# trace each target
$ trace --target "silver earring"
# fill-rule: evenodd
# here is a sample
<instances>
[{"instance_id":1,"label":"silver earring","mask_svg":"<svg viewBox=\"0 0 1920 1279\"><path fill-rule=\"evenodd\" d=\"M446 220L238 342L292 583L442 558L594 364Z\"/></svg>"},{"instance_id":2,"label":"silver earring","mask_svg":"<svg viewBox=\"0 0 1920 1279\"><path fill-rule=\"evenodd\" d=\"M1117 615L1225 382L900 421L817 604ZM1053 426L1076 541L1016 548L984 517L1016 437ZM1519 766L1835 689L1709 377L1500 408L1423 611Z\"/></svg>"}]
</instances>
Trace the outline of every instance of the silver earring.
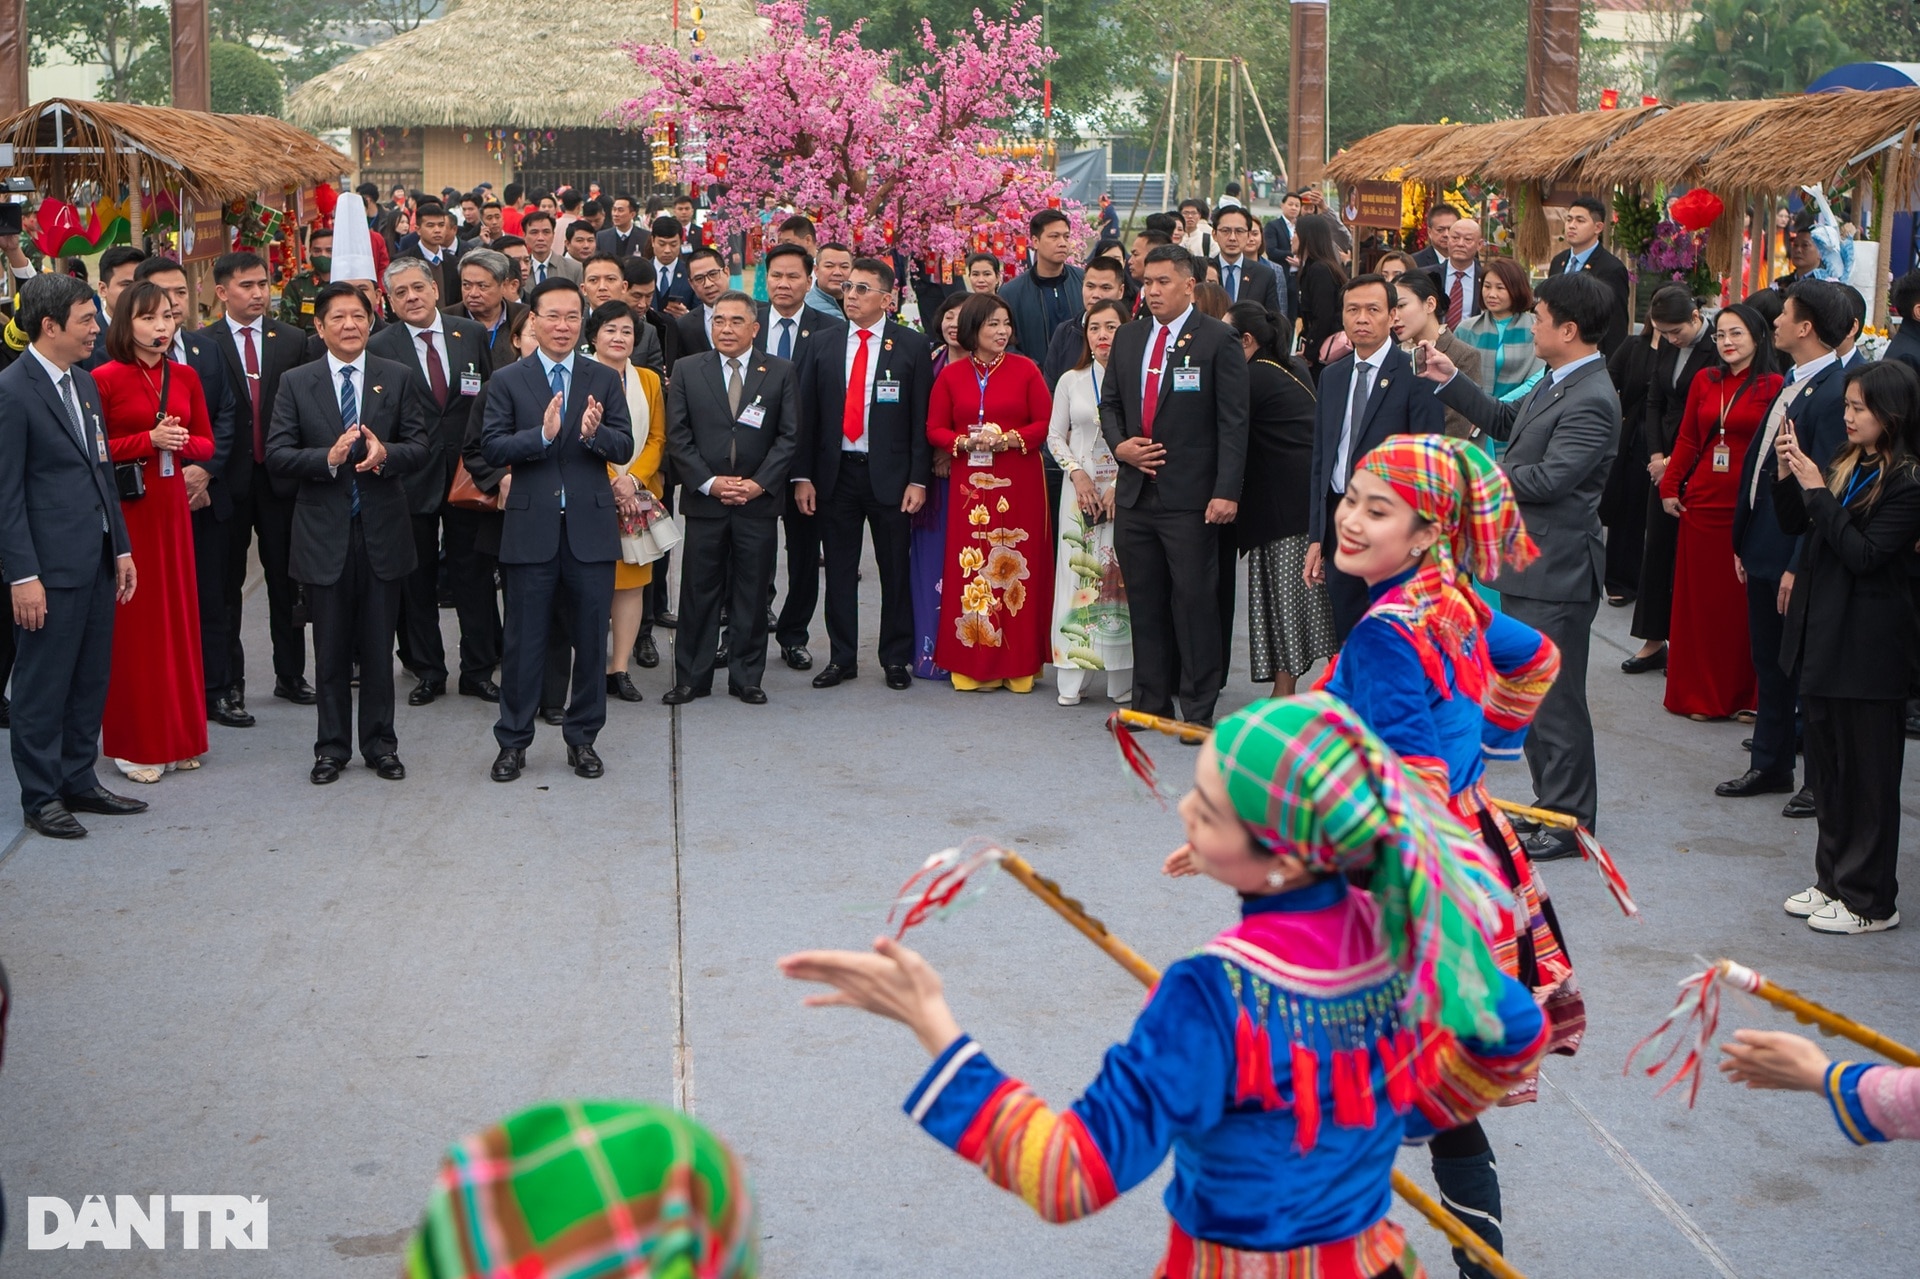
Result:
<instances>
[{"instance_id":1,"label":"silver earring","mask_svg":"<svg viewBox=\"0 0 1920 1279\"><path fill-rule=\"evenodd\" d=\"M1266 876L1266 882L1270 887L1277 888L1281 887L1285 882L1286 876L1278 870L1270 870Z\"/></svg>"}]
</instances>

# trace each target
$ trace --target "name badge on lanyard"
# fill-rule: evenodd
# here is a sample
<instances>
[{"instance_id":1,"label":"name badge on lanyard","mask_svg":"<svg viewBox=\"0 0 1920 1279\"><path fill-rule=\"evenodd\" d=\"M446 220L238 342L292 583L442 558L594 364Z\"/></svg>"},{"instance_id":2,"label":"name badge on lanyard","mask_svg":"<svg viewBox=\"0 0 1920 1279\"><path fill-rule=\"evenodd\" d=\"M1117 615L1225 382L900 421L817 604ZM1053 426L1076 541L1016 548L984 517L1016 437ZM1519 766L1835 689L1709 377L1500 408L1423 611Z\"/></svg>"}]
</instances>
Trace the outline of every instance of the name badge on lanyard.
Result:
<instances>
[{"instance_id":1,"label":"name badge on lanyard","mask_svg":"<svg viewBox=\"0 0 1920 1279\"><path fill-rule=\"evenodd\" d=\"M1201 371L1190 366L1190 357L1186 357L1187 364L1173 370L1173 392L1198 392L1201 388Z\"/></svg>"},{"instance_id":2,"label":"name badge on lanyard","mask_svg":"<svg viewBox=\"0 0 1920 1279\"><path fill-rule=\"evenodd\" d=\"M1712 451L1711 467L1715 473L1724 473L1730 471L1730 448L1723 439L1715 445Z\"/></svg>"},{"instance_id":3,"label":"name badge on lanyard","mask_svg":"<svg viewBox=\"0 0 1920 1279\"><path fill-rule=\"evenodd\" d=\"M887 376L875 382L874 387L874 403L896 404L900 403L900 396L901 384L897 381L890 379L890 370Z\"/></svg>"},{"instance_id":4,"label":"name badge on lanyard","mask_svg":"<svg viewBox=\"0 0 1920 1279\"><path fill-rule=\"evenodd\" d=\"M741 411L737 420L740 425L753 429L761 429L763 425L766 411L757 395L756 400Z\"/></svg>"},{"instance_id":5,"label":"name badge on lanyard","mask_svg":"<svg viewBox=\"0 0 1920 1279\"><path fill-rule=\"evenodd\" d=\"M468 397L480 394L482 387L482 379L473 366L469 365L469 369L460 375L460 396Z\"/></svg>"},{"instance_id":6,"label":"name badge on lanyard","mask_svg":"<svg viewBox=\"0 0 1920 1279\"><path fill-rule=\"evenodd\" d=\"M103 464L110 463L110 458L106 441L100 427L99 421L96 415L94 423L94 435L98 461Z\"/></svg>"}]
</instances>

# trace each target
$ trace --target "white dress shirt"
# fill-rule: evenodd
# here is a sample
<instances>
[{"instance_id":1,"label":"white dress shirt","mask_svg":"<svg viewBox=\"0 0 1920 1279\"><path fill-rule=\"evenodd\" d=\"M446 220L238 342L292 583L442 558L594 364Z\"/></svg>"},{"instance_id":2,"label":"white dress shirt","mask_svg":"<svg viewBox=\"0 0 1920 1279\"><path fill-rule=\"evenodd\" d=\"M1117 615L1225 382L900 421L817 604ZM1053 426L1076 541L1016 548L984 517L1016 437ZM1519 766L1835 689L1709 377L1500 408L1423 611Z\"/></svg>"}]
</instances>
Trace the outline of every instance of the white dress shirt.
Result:
<instances>
[{"instance_id":1,"label":"white dress shirt","mask_svg":"<svg viewBox=\"0 0 1920 1279\"><path fill-rule=\"evenodd\" d=\"M337 406L340 397L342 369L351 367L354 371L352 382L356 405L363 419L367 392L365 373L366 356L364 350L352 361L343 363L329 349L326 354L332 398ZM330 465L329 469L330 475L337 475L338 466ZM357 424L357 422L342 422L342 428Z\"/></svg>"},{"instance_id":2,"label":"white dress shirt","mask_svg":"<svg viewBox=\"0 0 1920 1279\"><path fill-rule=\"evenodd\" d=\"M1144 394L1148 376L1153 367L1152 358L1162 330L1166 330L1167 336L1163 359L1163 364L1170 361L1181 331L1194 313L1194 308L1190 306L1170 323L1162 324L1157 318L1152 322L1141 364L1141 379ZM1165 371L1163 366L1162 371L1163 384L1159 390L1165 391L1164 381Z\"/></svg>"},{"instance_id":3,"label":"white dress shirt","mask_svg":"<svg viewBox=\"0 0 1920 1279\"><path fill-rule=\"evenodd\" d=\"M746 355L731 357L721 355L723 388L729 380L729 373L738 380L744 391L744 378L748 359ZM711 488L719 476L715 476L699 485L699 491L704 495L711 495Z\"/></svg>"},{"instance_id":4,"label":"white dress shirt","mask_svg":"<svg viewBox=\"0 0 1920 1279\"><path fill-rule=\"evenodd\" d=\"M1462 269L1455 266L1447 259L1440 300L1441 308L1441 319L1445 319L1456 277L1461 279L1463 303L1462 320L1476 314L1475 291L1478 268L1477 261Z\"/></svg>"},{"instance_id":5,"label":"white dress shirt","mask_svg":"<svg viewBox=\"0 0 1920 1279\"><path fill-rule=\"evenodd\" d=\"M798 355L800 339L800 321L805 308L804 303L790 315L783 315L776 306L770 304L767 323L761 336L763 350L767 354L778 357L782 323L790 325L790 353L787 358L791 359Z\"/></svg>"},{"instance_id":6,"label":"white dress shirt","mask_svg":"<svg viewBox=\"0 0 1920 1279\"><path fill-rule=\"evenodd\" d=\"M427 363L427 346L421 339L421 334L429 332L434 333L434 347L440 362L443 383L451 382L450 361L441 313L436 309L430 326L418 327L408 324L415 357L428 387L432 386L432 375Z\"/></svg>"},{"instance_id":7,"label":"white dress shirt","mask_svg":"<svg viewBox=\"0 0 1920 1279\"><path fill-rule=\"evenodd\" d=\"M879 375L881 324L877 323L867 330L867 361L864 386L861 391L862 401L862 432L858 440L847 440L844 428L840 431L842 452L870 453L870 430L866 428L873 402L873 387ZM842 376L843 386L851 379L856 355L861 345L860 330L849 322Z\"/></svg>"},{"instance_id":8,"label":"white dress shirt","mask_svg":"<svg viewBox=\"0 0 1920 1279\"><path fill-rule=\"evenodd\" d=\"M239 323L230 316L224 318L239 359L239 363L244 373L246 362L246 340L242 335L249 330L252 334L253 348L257 368L263 364L264 356L263 344L264 332L263 319L256 319L250 323Z\"/></svg>"},{"instance_id":9,"label":"white dress shirt","mask_svg":"<svg viewBox=\"0 0 1920 1279\"><path fill-rule=\"evenodd\" d=\"M1352 375L1353 379L1360 379L1365 368L1367 394L1356 407L1353 402L1355 387L1353 380L1349 382L1342 418L1342 431L1330 479L1333 492L1344 494L1351 469L1353 443L1359 424L1357 418L1364 416L1365 405L1379 385L1383 365L1393 345L1389 342L1383 344L1370 356L1361 359L1355 351L1355 365Z\"/></svg>"}]
</instances>

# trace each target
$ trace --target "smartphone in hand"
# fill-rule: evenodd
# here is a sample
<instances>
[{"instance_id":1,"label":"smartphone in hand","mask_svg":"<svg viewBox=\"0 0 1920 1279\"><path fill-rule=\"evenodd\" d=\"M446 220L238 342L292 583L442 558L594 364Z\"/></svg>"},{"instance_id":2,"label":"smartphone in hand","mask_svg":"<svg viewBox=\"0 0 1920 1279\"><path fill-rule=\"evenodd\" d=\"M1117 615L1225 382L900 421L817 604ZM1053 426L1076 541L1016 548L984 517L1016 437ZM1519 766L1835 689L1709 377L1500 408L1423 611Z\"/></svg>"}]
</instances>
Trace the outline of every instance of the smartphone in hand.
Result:
<instances>
[{"instance_id":1,"label":"smartphone in hand","mask_svg":"<svg viewBox=\"0 0 1920 1279\"><path fill-rule=\"evenodd\" d=\"M1427 348L1424 343L1416 346L1413 355L1413 365L1416 376L1422 376L1426 373L1427 365Z\"/></svg>"}]
</instances>

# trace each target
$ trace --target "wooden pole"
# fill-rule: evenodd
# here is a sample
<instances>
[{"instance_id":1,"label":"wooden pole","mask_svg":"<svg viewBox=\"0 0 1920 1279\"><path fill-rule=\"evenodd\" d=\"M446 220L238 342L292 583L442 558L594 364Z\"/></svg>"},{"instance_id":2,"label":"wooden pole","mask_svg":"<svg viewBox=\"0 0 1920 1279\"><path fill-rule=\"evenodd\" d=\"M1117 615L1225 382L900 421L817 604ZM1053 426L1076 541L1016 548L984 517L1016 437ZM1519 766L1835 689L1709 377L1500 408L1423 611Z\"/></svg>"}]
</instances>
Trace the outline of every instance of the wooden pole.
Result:
<instances>
[{"instance_id":1,"label":"wooden pole","mask_svg":"<svg viewBox=\"0 0 1920 1279\"><path fill-rule=\"evenodd\" d=\"M30 103L30 95L28 73L30 54L26 7L26 0L0 0L0 115L11 115L26 108Z\"/></svg>"},{"instance_id":2,"label":"wooden pole","mask_svg":"<svg viewBox=\"0 0 1920 1279\"><path fill-rule=\"evenodd\" d=\"M1168 101L1167 137L1163 175L1162 208L1172 203L1172 186L1174 139L1177 120L1180 68L1185 55L1175 52Z\"/></svg>"},{"instance_id":3,"label":"wooden pole","mask_svg":"<svg viewBox=\"0 0 1920 1279\"><path fill-rule=\"evenodd\" d=\"M1873 291L1867 324L1884 329L1889 326L1888 299L1892 249L1892 228L1898 201L1895 189L1895 179L1908 167L1894 162L1906 148L1911 131L1903 130L1900 139L1884 155L1880 171L1881 198L1875 211L1875 237L1878 248Z\"/></svg>"},{"instance_id":4,"label":"wooden pole","mask_svg":"<svg viewBox=\"0 0 1920 1279\"><path fill-rule=\"evenodd\" d=\"M1272 132L1262 104L1250 78L1250 73L1242 60L1239 64L1241 74L1246 83L1247 93L1257 115L1265 138L1272 151L1283 187L1289 184L1288 163L1276 141Z\"/></svg>"},{"instance_id":5,"label":"wooden pole","mask_svg":"<svg viewBox=\"0 0 1920 1279\"><path fill-rule=\"evenodd\" d=\"M1159 135L1160 120L1156 119L1153 129L1148 135L1148 149L1143 157L1140 176L1125 224L1129 227L1133 226L1143 197L1146 174L1145 164L1150 161L1151 147L1153 142ZM1172 100L1170 96L1165 106L1170 116L1172 108Z\"/></svg>"},{"instance_id":6,"label":"wooden pole","mask_svg":"<svg viewBox=\"0 0 1920 1279\"><path fill-rule=\"evenodd\" d=\"M210 34L207 0L172 0L171 15L172 39L172 105L178 108L205 112L211 110L210 64L209 60Z\"/></svg>"},{"instance_id":7,"label":"wooden pole","mask_svg":"<svg viewBox=\"0 0 1920 1279\"><path fill-rule=\"evenodd\" d=\"M1766 977L1731 960L1721 959L1717 965L1730 983L1792 1014L1803 1024L1815 1025L1826 1034L1848 1039L1904 1067L1920 1067L1920 1053L1865 1026L1774 983Z\"/></svg>"},{"instance_id":8,"label":"wooden pole","mask_svg":"<svg viewBox=\"0 0 1920 1279\"><path fill-rule=\"evenodd\" d=\"M1323 0L1295 0L1289 5L1291 33L1289 90L1288 153L1292 167L1290 190L1318 186L1327 160L1327 40L1328 4Z\"/></svg>"},{"instance_id":9,"label":"wooden pole","mask_svg":"<svg viewBox=\"0 0 1920 1279\"><path fill-rule=\"evenodd\" d=\"M1210 207L1217 202L1219 190L1219 153L1221 91L1225 68L1222 61L1215 59L1212 95L1212 116L1208 154L1208 166L1206 188L1206 198Z\"/></svg>"},{"instance_id":10,"label":"wooden pole","mask_svg":"<svg viewBox=\"0 0 1920 1279\"><path fill-rule=\"evenodd\" d=\"M1181 175L1180 198L1189 198L1198 186L1199 125L1202 107L1202 81L1205 73L1203 69L1192 78L1191 104L1189 110L1189 125Z\"/></svg>"}]
</instances>

